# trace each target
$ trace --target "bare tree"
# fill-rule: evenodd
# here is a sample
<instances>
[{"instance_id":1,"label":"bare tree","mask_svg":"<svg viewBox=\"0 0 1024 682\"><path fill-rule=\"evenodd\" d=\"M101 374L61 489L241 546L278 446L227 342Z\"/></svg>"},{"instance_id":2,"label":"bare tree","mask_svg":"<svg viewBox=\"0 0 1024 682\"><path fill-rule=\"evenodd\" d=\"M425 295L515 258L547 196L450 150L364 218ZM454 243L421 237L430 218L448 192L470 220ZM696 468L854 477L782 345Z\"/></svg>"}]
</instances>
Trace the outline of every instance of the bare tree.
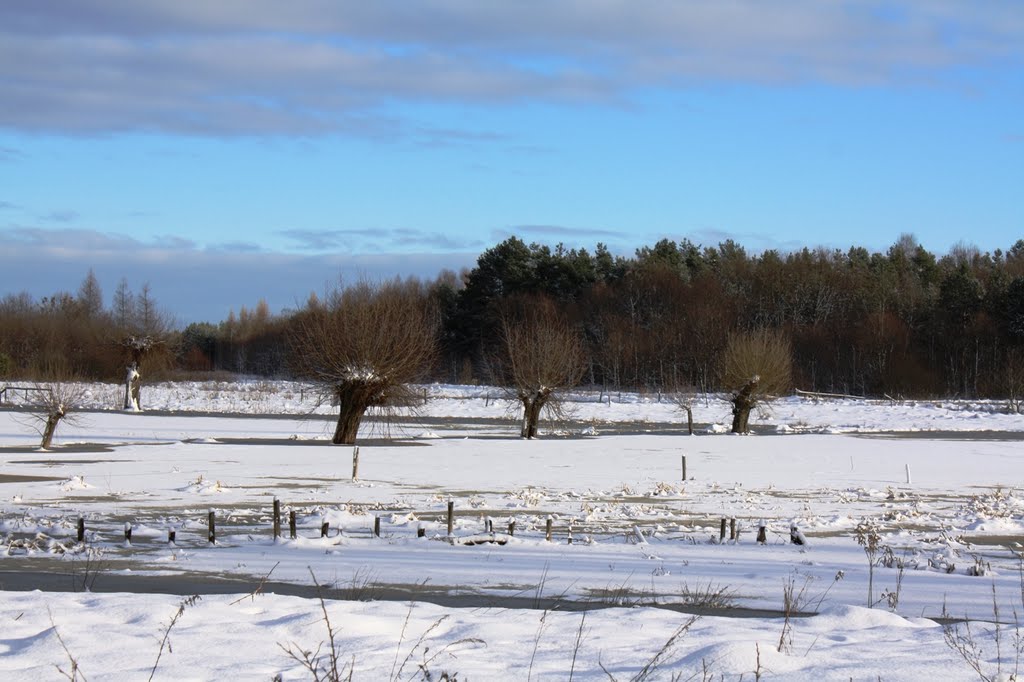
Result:
<instances>
[{"instance_id":1,"label":"bare tree","mask_svg":"<svg viewBox=\"0 0 1024 682\"><path fill-rule=\"evenodd\" d=\"M504 356L498 360L503 382L514 392L514 400L522 404L523 410L521 437L531 439L536 436L542 410L556 417L562 416L562 404L559 398L559 392L579 384L586 366L580 334L558 317L553 307L541 304L529 307L517 317L507 313L502 319L501 336Z\"/></svg>"},{"instance_id":2,"label":"bare tree","mask_svg":"<svg viewBox=\"0 0 1024 682\"><path fill-rule=\"evenodd\" d=\"M792 379L792 352L789 340L778 331L765 329L750 332L733 334L727 344L723 360L723 386L732 393L733 413L732 433L745 433L749 431L749 416L753 407L789 389Z\"/></svg>"},{"instance_id":3,"label":"bare tree","mask_svg":"<svg viewBox=\"0 0 1024 682\"><path fill-rule=\"evenodd\" d=\"M32 419L35 427L41 436L40 447L45 450L50 448L58 424L62 421L74 422L72 413L80 405L85 393L85 386L72 380L71 374L63 364L58 363L46 369L43 374L46 380L35 384L38 410L32 413Z\"/></svg>"},{"instance_id":4,"label":"bare tree","mask_svg":"<svg viewBox=\"0 0 1024 682\"><path fill-rule=\"evenodd\" d=\"M680 385L667 390L666 393L670 401L676 405L680 410L686 413L687 421L688 434L693 436L693 406L697 399L698 393L696 387L689 385Z\"/></svg>"},{"instance_id":5,"label":"bare tree","mask_svg":"<svg viewBox=\"0 0 1024 682\"><path fill-rule=\"evenodd\" d=\"M325 303L313 302L296 315L291 336L291 359L295 371L319 386L321 402L335 402L339 408L338 421L332 441L336 444L354 444L364 413L370 408L387 408L413 402L414 394L407 385L422 376L436 356L437 316L415 284L396 281L377 285L363 282L330 295Z\"/></svg>"},{"instance_id":6,"label":"bare tree","mask_svg":"<svg viewBox=\"0 0 1024 682\"><path fill-rule=\"evenodd\" d=\"M168 316L160 310L150 291L149 283L144 284L139 295L133 297L127 290L127 283L123 278L115 295L115 317L120 327L120 345L124 351L127 362L125 378L125 396L123 410L141 411L141 378L145 363L152 364L152 358L166 355L166 343L172 324ZM130 314L118 312L118 308L123 305L130 307Z\"/></svg>"}]
</instances>

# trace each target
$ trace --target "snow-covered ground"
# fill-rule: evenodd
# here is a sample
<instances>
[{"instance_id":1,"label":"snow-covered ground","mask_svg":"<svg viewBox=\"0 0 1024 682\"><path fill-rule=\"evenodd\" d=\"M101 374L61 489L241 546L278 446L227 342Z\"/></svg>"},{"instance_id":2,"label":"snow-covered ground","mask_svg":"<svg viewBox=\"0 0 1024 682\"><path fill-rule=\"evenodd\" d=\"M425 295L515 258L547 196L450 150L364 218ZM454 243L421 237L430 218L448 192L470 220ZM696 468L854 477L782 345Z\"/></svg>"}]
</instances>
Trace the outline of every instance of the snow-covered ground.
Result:
<instances>
[{"instance_id":1,"label":"snow-covered ground","mask_svg":"<svg viewBox=\"0 0 1024 682\"><path fill-rule=\"evenodd\" d=\"M1012 674L1023 644L1015 624L1024 618L1024 575L1019 554L1024 537L1024 417L1007 413L999 402L887 402L787 398L756 419L759 435L725 435L730 405L719 397L694 401L697 435L685 435L685 415L670 401L653 396L583 393L573 396L574 416L537 441L522 441L497 388L425 386L426 403L400 418L387 442L369 428L360 447L358 480L352 480L352 448L329 445L329 406L309 418L314 400L300 385L282 382L173 383L143 387L143 414L117 412L119 386L90 386L90 412L59 428L53 451L41 451L25 412L0 410L0 587L21 588L58 583L79 593L0 591L0 671L5 679L49 678L71 665L64 644L89 680L147 678L183 597L118 593L138 588L137 576L159 576L184 594L207 587L211 576L236 578L242 594L266 584L323 585L342 664L354 666L354 680L438 678L444 671L475 679L632 679L665 646L649 679L772 677L791 679L977 679L967 660L945 644L941 616L969 617L983 675ZM301 679L309 673L281 648L313 650L329 636L316 598L265 594L247 597L208 594L183 610L160 657L157 679ZM283 537L272 537L273 499L282 502ZM873 569L857 536L878 542ZM218 523L216 544L207 541L209 511ZM808 617L782 619L789 591L791 607ZM700 616L683 634L672 636L689 618L680 609ZM86 519L86 543L76 542L78 518ZM290 539L287 524L294 510L298 537ZM447 532L448 502L454 506L452 537ZM793 524L807 544L790 543ZM767 543L755 541L763 520Z\"/></svg>"}]
</instances>

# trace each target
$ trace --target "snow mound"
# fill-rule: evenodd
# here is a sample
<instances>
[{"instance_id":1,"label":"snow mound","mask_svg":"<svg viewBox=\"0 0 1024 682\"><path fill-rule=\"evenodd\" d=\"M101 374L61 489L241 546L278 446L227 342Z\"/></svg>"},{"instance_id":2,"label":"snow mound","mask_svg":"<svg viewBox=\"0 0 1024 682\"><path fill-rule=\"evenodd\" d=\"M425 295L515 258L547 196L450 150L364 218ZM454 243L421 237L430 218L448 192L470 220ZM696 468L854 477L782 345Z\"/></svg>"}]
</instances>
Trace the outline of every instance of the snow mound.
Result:
<instances>
[{"instance_id":1,"label":"snow mound","mask_svg":"<svg viewBox=\"0 0 1024 682\"><path fill-rule=\"evenodd\" d=\"M919 618L908 619L896 614L883 610L850 605L836 605L825 609L818 615L812 618L813 626L818 630L826 632L830 631L845 632L875 628L904 628L927 627L940 627L936 622L929 619Z\"/></svg>"},{"instance_id":2,"label":"snow mound","mask_svg":"<svg viewBox=\"0 0 1024 682\"><path fill-rule=\"evenodd\" d=\"M180 492L187 492L197 494L216 494L230 491L230 489L222 485L221 481L208 481L201 476L186 486L176 489Z\"/></svg>"},{"instance_id":3,"label":"snow mound","mask_svg":"<svg viewBox=\"0 0 1024 682\"><path fill-rule=\"evenodd\" d=\"M93 488L94 486L85 482L84 477L80 475L76 475L58 484L59 487L62 491L67 492L77 490Z\"/></svg>"}]
</instances>

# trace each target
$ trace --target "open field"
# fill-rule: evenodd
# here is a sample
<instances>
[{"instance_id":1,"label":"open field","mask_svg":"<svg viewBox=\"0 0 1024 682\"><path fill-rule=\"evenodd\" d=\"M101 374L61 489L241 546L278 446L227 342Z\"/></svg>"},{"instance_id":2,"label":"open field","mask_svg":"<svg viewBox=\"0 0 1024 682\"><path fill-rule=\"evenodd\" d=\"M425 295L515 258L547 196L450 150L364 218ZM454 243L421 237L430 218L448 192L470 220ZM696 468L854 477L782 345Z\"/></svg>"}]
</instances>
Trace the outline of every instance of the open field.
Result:
<instances>
[{"instance_id":1,"label":"open field","mask_svg":"<svg viewBox=\"0 0 1024 682\"><path fill-rule=\"evenodd\" d=\"M1023 419L995 403L784 400L758 421L756 436L724 435L729 405L713 398L694 405L698 433L689 437L679 408L651 396L580 394L572 421L552 426L541 441L522 441L495 388L426 387L427 403L391 426L392 442L369 430L360 446L358 479L352 479L352 449L326 443L329 420L303 417L312 403L297 384L258 383L147 386L142 398L153 413L89 412L59 428L53 451L39 451L25 411L0 410L0 530L5 544L0 559L0 672L17 680L51 676L68 661L49 623L50 617L89 679L146 676L181 596L127 594L154 582L174 594L225 591L215 580L236 580L233 596L209 594L183 612L157 677L209 679L242 669L250 679L301 679L304 670L276 644L313 647L327 636L311 576L321 584L345 660L354 655L354 679L424 678L423 658L442 652L424 667L435 680L445 670L469 679L568 679L627 679L634 677L693 613L699 617L660 658L652 679L773 676L789 679L978 679L964 658L946 645L938 620L969 617L983 675L1013 672L1022 642L1016 625L1024 614L1024 582L1019 555L1024 537ZM268 575L266 591L293 585L291 596L265 594L231 604ZM90 407L99 410L116 403L116 387L95 386ZM873 568L856 536L858 527L878 544ZM282 537L273 538L273 499L283 506ZM43 584L81 593L19 592ZM804 546L789 542L792 524L807 538ZM399 675L396 671L423 633L425 638ZM86 519L86 543L76 542L79 517ZM216 543L208 542L209 512L216 519ZM291 539L286 518L294 510L298 537ZM447 532L449 500L454 506L451 538ZM755 542L763 520L767 543ZM801 616L786 627L785 611Z\"/></svg>"}]
</instances>

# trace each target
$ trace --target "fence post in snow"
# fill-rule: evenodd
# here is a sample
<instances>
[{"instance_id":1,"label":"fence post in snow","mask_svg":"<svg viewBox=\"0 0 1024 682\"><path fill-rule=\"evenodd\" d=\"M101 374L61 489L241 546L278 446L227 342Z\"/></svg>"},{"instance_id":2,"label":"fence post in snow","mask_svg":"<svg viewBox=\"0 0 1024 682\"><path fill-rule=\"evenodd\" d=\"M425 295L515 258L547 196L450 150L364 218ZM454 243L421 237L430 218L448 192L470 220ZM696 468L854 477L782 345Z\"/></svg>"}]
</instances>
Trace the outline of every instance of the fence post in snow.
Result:
<instances>
[{"instance_id":1,"label":"fence post in snow","mask_svg":"<svg viewBox=\"0 0 1024 682\"><path fill-rule=\"evenodd\" d=\"M321 538L326 537L328 536L329 526L329 522L325 521L324 521L321 526Z\"/></svg>"},{"instance_id":2,"label":"fence post in snow","mask_svg":"<svg viewBox=\"0 0 1024 682\"><path fill-rule=\"evenodd\" d=\"M549 515L546 520L545 539L548 543L552 541L552 532L553 520Z\"/></svg>"},{"instance_id":3,"label":"fence post in snow","mask_svg":"<svg viewBox=\"0 0 1024 682\"><path fill-rule=\"evenodd\" d=\"M375 537L380 537L380 526L381 524L379 516L375 516L374 523L374 528L373 532Z\"/></svg>"},{"instance_id":4,"label":"fence post in snow","mask_svg":"<svg viewBox=\"0 0 1024 682\"><path fill-rule=\"evenodd\" d=\"M766 525L763 520L759 522L758 528L757 543L763 545L767 543L766 530Z\"/></svg>"},{"instance_id":5,"label":"fence post in snow","mask_svg":"<svg viewBox=\"0 0 1024 682\"><path fill-rule=\"evenodd\" d=\"M681 455L681 480L685 482L687 479L687 470L686 455Z\"/></svg>"},{"instance_id":6,"label":"fence post in snow","mask_svg":"<svg viewBox=\"0 0 1024 682\"><path fill-rule=\"evenodd\" d=\"M289 515L289 525L290 536L293 540L297 537L296 524L296 513L294 510L290 510Z\"/></svg>"},{"instance_id":7,"label":"fence post in snow","mask_svg":"<svg viewBox=\"0 0 1024 682\"><path fill-rule=\"evenodd\" d=\"M275 497L273 501L273 533L275 540L281 535L281 516L280 501Z\"/></svg>"},{"instance_id":8,"label":"fence post in snow","mask_svg":"<svg viewBox=\"0 0 1024 682\"><path fill-rule=\"evenodd\" d=\"M907 486L912 484L911 474L909 466L909 464L905 464L906 482Z\"/></svg>"},{"instance_id":9,"label":"fence post in snow","mask_svg":"<svg viewBox=\"0 0 1024 682\"><path fill-rule=\"evenodd\" d=\"M80 544L85 541L85 522L84 517L79 517L78 521L77 534L77 540Z\"/></svg>"},{"instance_id":10,"label":"fence post in snow","mask_svg":"<svg viewBox=\"0 0 1024 682\"><path fill-rule=\"evenodd\" d=\"M516 523L515 519L510 519L508 526L508 535L513 537Z\"/></svg>"},{"instance_id":11,"label":"fence post in snow","mask_svg":"<svg viewBox=\"0 0 1024 682\"><path fill-rule=\"evenodd\" d=\"M124 535L126 543L131 543L132 537L132 527L130 522L125 522L124 527Z\"/></svg>"},{"instance_id":12,"label":"fence post in snow","mask_svg":"<svg viewBox=\"0 0 1024 682\"><path fill-rule=\"evenodd\" d=\"M720 522L720 543L725 542L727 523L727 519L723 517Z\"/></svg>"},{"instance_id":13,"label":"fence post in snow","mask_svg":"<svg viewBox=\"0 0 1024 682\"><path fill-rule=\"evenodd\" d=\"M172 529L168 529L168 544L175 544L176 537L176 533L175 529L171 528Z\"/></svg>"},{"instance_id":14,"label":"fence post in snow","mask_svg":"<svg viewBox=\"0 0 1024 682\"><path fill-rule=\"evenodd\" d=\"M354 481L358 480L359 449L359 446L354 446L353 450L352 465L352 480Z\"/></svg>"},{"instance_id":15,"label":"fence post in snow","mask_svg":"<svg viewBox=\"0 0 1024 682\"><path fill-rule=\"evenodd\" d=\"M737 533L737 522L735 517L730 517L730 540L735 542L738 538Z\"/></svg>"},{"instance_id":16,"label":"fence post in snow","mask_svg":"<svg viewBox=\"0 0 1024 682\"><path fill-rule=\"evenodd\" d=\"M215 544L216 540L215 517L215 513L211 510L208 514L208 540L210 544Z\"/></svg>"},{"instance_id":17,"label":"fence post in snow","mask_svg":"<svg viewBox=\"0 0 1024 682\"><path fill-rule=\"evenodd\" d=\"M453 498L449 497L447 508L447 536L450 541L453 535L454 519L454 503Z\"/></svg>"}]
</instances>

